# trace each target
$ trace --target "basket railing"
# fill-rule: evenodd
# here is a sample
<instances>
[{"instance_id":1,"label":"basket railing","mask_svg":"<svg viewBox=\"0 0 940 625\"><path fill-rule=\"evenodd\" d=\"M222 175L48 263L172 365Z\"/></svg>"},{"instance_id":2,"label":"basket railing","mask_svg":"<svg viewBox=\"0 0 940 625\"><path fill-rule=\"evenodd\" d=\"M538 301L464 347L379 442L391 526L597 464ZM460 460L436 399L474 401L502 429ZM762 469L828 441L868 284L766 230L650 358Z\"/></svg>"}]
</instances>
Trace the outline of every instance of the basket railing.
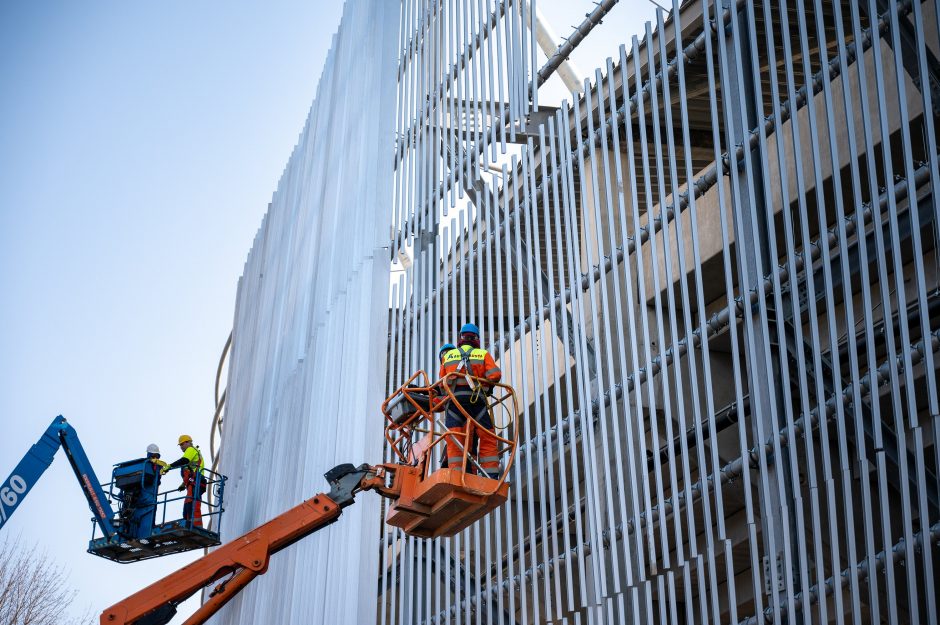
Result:
<instances>
[{"instance_id":1,"label":"basket railing","mask_svg":"<svg viewBox=\"0 0 940 625\"><path fill-rule=\"evenodd\" d=\"M515 458L519 432L517 425L518 406L515 391L510 385L472 376L462 372L452 372L432 383L425 371L417 371L382 404L382 411L386 419L385 438L400 463L421 467L423 478L436 470L433 450L440 445L446 445L448 438L461 449L462 485L466 487L466 468L471 467L484 476L485 471L471 450L474 435L482 434L495 438L500 468L499 477L492 489L495 493L506 480ZM487 428L473 417L458 401L452 388L457 379L466 380L486 403L486 409L493 427ZM448 428L443 417L448 410L463 417L464 423L463 431Z\"/></svg>"}]
</instances>

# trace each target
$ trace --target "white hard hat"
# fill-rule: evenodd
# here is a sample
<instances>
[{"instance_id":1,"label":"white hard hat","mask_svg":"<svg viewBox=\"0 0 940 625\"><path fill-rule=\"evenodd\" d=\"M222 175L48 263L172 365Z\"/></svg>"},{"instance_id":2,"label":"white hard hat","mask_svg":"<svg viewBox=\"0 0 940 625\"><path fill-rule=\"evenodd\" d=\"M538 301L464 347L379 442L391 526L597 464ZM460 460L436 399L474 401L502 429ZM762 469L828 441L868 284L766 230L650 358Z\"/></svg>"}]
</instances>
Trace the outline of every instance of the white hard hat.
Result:
<instances>
[{"instance_id":1,"label":"white hard hat","mask_svg":"<svg viewBox=\"0 0 940 625\"><path fill-rule=\"evenodd\" d=\"M150 444L147 448L147 454L158 454L159 456L160 452L159 447L155 444Z\"/></svg>"}]
</instances>

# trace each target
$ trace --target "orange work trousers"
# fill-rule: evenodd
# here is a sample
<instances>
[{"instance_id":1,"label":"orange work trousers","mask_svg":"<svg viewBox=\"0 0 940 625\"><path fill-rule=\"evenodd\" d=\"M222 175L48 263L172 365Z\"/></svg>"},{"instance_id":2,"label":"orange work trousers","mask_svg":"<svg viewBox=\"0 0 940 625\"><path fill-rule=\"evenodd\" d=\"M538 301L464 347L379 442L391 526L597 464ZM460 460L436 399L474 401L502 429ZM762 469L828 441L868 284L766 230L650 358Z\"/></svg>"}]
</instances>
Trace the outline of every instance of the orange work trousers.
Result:
<instances>
[{"instance_id":1,"label":"orange work trousers","mask_svg":"<svg viewBox=\"0 0 940 625\"><path fill-rule=\"evenodd\" d=\"M499 467L498 444L492 430L493 426L486 405L486 399L481 394L475 402L470 402L469 398L458 397L462 407L480 424L480 428L472 423L468 424L466 419L456 406L448 405L445 424L450 432L446 438L446 449L448 468L464 469L464 448L469 446L468 457L473 457L483 470L486 477L499 480L500 472ZM476 468L469 460L467 464L470 471ZM467 441L466 433L469 426L471 435Z\"/></svg>"},{"instance_id":2,"label":"orange work trousers","mask_svg":"<svg viewBox=\"0 0 940 625\"><path fill-rule=\"evenodd\" d=\"M189 521L193 527L203 527L201 511L201 496L205 487L201 477L195 472L185 468L182 472L184 483L186 486L186 498L184 499L183 514L184 520Z\"/></svg>"}]
</instances>

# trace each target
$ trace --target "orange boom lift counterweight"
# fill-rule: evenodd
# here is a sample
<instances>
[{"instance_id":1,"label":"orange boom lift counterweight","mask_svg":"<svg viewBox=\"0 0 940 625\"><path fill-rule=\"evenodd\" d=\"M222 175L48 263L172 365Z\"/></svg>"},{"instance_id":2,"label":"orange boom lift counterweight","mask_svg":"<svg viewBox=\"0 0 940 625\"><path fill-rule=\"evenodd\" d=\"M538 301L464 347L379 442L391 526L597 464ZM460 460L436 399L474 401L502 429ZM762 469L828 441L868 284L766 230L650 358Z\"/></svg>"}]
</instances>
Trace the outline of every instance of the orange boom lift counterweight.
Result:
<instances>
[{"instance_id":1,"label":"orange boom lift counterweight","mask_svg":"<svg viewBox=\"0 0 940 625\"><path fill-rule=\"evenodd\" d=\"M514 459L518 434L515 419L518 412L513 388L472 377L479 390L479 401L485 401L494 429L485 429L459 406L445 378L432 385L426 373L419 371L383 403L382 410L386 420L385 437L397 462L374 465L339 464L324 475L332 489L327 494L318 494L102 612L101 625L164 625L172 619L180 603L205 587L216 582L206 601L183 625L203 624L256 577L265 573L272 555L336 521L358 492L370 489L391 500L385 521L412 535L422 537L452 536L507 501L509 485L506 479ZM481 435L496 437L501 468L499 479L486 478L474 454L475 443ZM460 467L437 468L448 437L463 450L463 461ZM460 431L446 429L440 414L449 406L463 413L467 426Z\"/></svg>"}]
</instances>

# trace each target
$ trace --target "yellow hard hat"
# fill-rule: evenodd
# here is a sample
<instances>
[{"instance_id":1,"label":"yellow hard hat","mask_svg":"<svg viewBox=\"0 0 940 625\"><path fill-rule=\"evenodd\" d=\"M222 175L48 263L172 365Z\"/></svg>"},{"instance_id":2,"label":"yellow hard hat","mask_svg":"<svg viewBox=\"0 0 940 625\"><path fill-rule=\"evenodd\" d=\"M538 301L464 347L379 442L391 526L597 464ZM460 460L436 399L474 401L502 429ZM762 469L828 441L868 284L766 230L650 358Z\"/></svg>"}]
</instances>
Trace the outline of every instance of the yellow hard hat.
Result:
<instances>
[{"instance_id":1,"label":"yellow hard hat","mask_svg":"<svg viewBox=\"0 0 940 625\"><path fill-rule=\"evenodd\" d=\"M179 436L178 444L182 444L186 442L192 442L192 438L188 435L184 435Z\"/></svg>"}]
</instances>

